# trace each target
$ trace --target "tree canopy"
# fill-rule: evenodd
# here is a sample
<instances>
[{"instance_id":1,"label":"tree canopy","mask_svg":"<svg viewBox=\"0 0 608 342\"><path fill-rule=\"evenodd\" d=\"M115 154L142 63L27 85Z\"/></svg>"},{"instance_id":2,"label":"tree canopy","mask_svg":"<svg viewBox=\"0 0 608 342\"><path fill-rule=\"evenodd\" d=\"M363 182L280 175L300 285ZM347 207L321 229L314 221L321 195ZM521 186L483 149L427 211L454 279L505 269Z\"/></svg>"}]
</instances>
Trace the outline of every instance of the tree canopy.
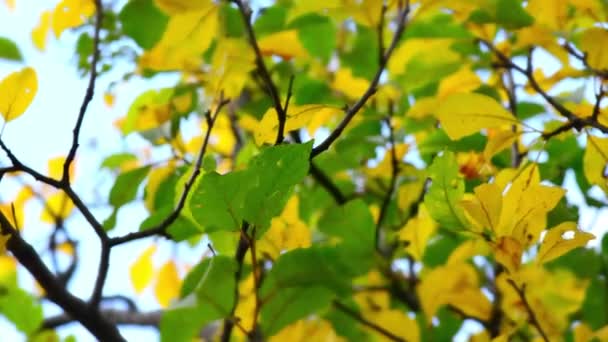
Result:
<instances>
[{"instance_id":1,"label":"tree canopy","mask_svg":"<svg viewBox=\"0 0 608 342\"><path fill-rule=\"evenodd\" d=\"M57 0L31 29L31 42L0 37L0 63L10 63L15 72L0 76L0 109L4 133L37 101L38 73L24 62L21 47L31 43L41 52L67 35L75 36L73 71L87 80L74 122L58 122L73 129L64 155L48 159L48 170L31 167L1 138L0 180L21 185L14 197L3 195L0 207L0 313L31 341L75 340L61 333L68 324L80 324L99 341L125 341L120 327L133 324L157 329L161 341L190 341L194 338L224 341L448 341L458 334L472 341L608 341L608 236L605 229L590 232L589 215L598 215L608 207L608 110L605 105L608 74L608 3L602 0L283 0L272 1L218 0ZM103 109L89 105L100 95L110 109L117 97L128 97L132 103L118 121L106 120L121 135L123 149L103 157L98 174L79 174L83 125L91 116L103 118ZM107 291L112 252L144 240L143 248L132 248L128 274L122 274L121 293ZM120 93L121 86L137 81L151 82L172 75L170 85L137 93ZM101 247L93 251L80 249L75 230L91 230ZM37 225L50 226L49 234L33 234L43 247L23 235ZM157 310L139 310L144 293L153 293ZM102 204L92 205L82 195L94 191L102 192ZM92 291L74 288L73 279L85 275ZM43 203L39 219L25 208L34 200ZM83 264L81 254L98 253L99 264ZM98 175L109 176L111 183L94 190ZM197 252L195 264L182 258L180 251ZM6 0L6 9L27 5L25 1ZM174 254L159 256L158 248L171 245ZM58 315L48 314L49 301L62 310ZM74 217L83 217L87 225L74 227ZM35 287L21 276L26 272L35 279ZM98 86L101 79L110 80L108 88Z\"/></svg>"}]
</instances>

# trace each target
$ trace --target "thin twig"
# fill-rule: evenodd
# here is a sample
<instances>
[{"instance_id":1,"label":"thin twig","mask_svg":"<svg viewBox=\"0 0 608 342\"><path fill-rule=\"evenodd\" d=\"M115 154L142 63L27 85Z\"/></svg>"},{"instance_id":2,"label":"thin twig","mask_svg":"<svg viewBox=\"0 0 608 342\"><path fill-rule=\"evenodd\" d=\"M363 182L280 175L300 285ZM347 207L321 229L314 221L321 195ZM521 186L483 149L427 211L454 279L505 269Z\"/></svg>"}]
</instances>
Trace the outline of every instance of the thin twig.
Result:
<instances>
[{"instance_id":1,"label":"thin twig","mask_svg":"<svg viewBox=\"0 0 608 342\"><path fill-rule=\"evenodd\" d=\"M521 299L530 317L530 322L537 330L545 342L550 342L548 337L541 326L539 321L530 304L526 296L525 291L525 285L521 288L511 279L507 279L508 282L513 288L517 293Z\"/></svg>"},{"instance_id":2,"label":"thin twig","mask_svg":"<svg viewBox=\"0 0 608 342\"><path fill-rule=\"evenodd\" d=\"M331 132L327 138L312 150L311 159L328 149L336 139L338 139L349 123L359 111L376 92L379 84L380 79L388 62L404 31L407 23L407 18L410 11L409 1L407 1L404 10L398 15L397 22L397 26L392 41L386 50L381 62L376 73L367 89L361 97L351 107L347 109L344 117L335 129Z\"/></svg>"},{"instance_id":3,"label":"thin twig","mask_svg":"<svg viewBox=\"0 0 608 342\"><path fill-rule=\"evenodd\" d=\"M222 108L229 103L230 99L223 99L223 94L220 98L213 114L208 111L208 128L202 145L194 165L192 174L191 175L184 185L184 188L177 204L173 211L160 223L156 226L146 230L135 232L119 237L111 238L109 242L110 247L136 240L156 235L163 234L170 225L179 217L180 213L184 206L188 195L191 189L200 173L203 159L206 152L212 130L216 120Z\"/></svg>"},{"instance_id":4,"label":"thin twig","mask_svg":"<svg viewBox=\"0 0 608 342\"><path fill-rule=\"evenodd\" d=\"M337 309L349 316L361 324L379 333L385 337L392 341L398 341L402 342L406 341L405 339L395 335L391 332L373 322L366 319L358 312L352 309L338 301L334 299L333 306Z\"/></svg>"},{"instance_id":5,"label":"thin twig","mask_svg":"<svg viewBox=\"0 0 608 342\"><path fill-rule=\"evenodd\" d=\"M85 114L89 104L93 98L96 79L98 74L97 67L100 55L99 42L100 44L100 33L104 15L101 0L95 0L94 2L96 9L93 43L93 49L90 75L88 85L79 112L76 123L73 130L73 137L72 144L63 166L63 171L62 182L69 185L70 179L69 171L70 166L74 159L79 145L79 137Z\"/></svg>"},{"instance_id":6,"label":"thin twig","mask_svg":"<svg viewBox=\"0 0 608 342\"><path fill-rule=\"evenodd\" d=\"M285 126L287 116L286 109L282 107L279 93L276 86L272 80L270 73L264 62L262 54L258 44L257 39L252 24L252 9L241 0L232 0L232 2L236 4L241 14L249 43L254 50L256 67L270 96L278 118L278 126L276 142L275 144L279 144L284 140Z\"/></svg>"}]
</instances>

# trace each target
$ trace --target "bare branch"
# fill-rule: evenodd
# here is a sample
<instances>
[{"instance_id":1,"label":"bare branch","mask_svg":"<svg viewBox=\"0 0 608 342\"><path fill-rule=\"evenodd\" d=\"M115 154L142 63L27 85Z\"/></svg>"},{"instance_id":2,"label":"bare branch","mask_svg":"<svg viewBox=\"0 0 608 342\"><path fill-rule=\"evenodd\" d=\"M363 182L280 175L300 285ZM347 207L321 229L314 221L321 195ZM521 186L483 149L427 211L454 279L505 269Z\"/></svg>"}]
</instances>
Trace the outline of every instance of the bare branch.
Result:
<instances>
[{"instance_id":1,"label":"bare branch","mask_svg":"<svg viewBox=\"0 0 608 342\"><path fill-rule=\"evenodd\" d=\"M89 104L93 98L95 85L97 76L97 66L100 55L99 45L100 41L100 33L103 20L103 8L101 0L94 0L96 10L93 43L93 51L91 65L91 70L88 85L79 112L76 123L73 130L73 137L72 144L64 163L63 170L62 182L66 184L70 184L69 168L75 157L79 144L79 137L85 114Z\"/></svg>"},{"instance_id":2,"label":"bare branch","mask_svg":"<svg viewBox=\"0 0 608 342\"><path fill-rule=\"evenodd\" d=\"M111 309L100 310L100 315L106 320L115 325L129 325L142 326L159 327L160 323L161 313L160 311L145 312L139 312ZM54 329L71 323L77 321L76 319L65 313L45 319L42 325L42 329Z\"/></svg>"},{"instance_id":3,"label":"bare branch","mask_svg":"<svg viewBox=\"0 0 608 342\"><path fill-rule=\"evenodd\" d=\"M359 111L376 92L382 74L405 29L407 22L407 18L410 11L409 1L407 1L405 7L399 14L397 20L397 26L392 40L385 52L376 73L367 89L361 97L352 107L348 108L343 119L324 141L314 148L311 154L311 158L313 158L324 151L326 151L341 134L353 118Z\"/></svg>"},{"instance_id":4,"label":"bare branch","mask_svg":"<svg viewBox=\"0 0 608 342\"><path fill-rule=\"evenodd\" d=\"M549 342L550 341L548 337L541 326L539 321L530 304L525 293L525 285L521 288L511 279L507 279L508 282L513 288L517 293L521 299L528 313L530 318L530 322L537 330L545 342Z\"/></svg>"},{"instance_id":5,"label":"bare branch","mask_svg":"<svg viewBox=\"0 0 608 342\"><path fill-rule=\"evenodd\" d=\"M223 99L223 95L220 95L219 103L217 105L213 113L209 112L207 114L207 118L208 128L203 143L199 152L195 163L193 167L193 171L190 177L184 185L184 189L174 210L160 223L156 226L146 230L131 233L124 236L109 239L109 246L111 247L132 241L156 235L164 234L166 230L179 216L181 211L185 205L187 197L199 174L203 159L206 152L212 130L218 115L223 107L231 101L228 99Z\"/></svg>"},{"instance_id":6,"label":"bare branch","mask_svg":"<svg viewBox=\"0 0 608 342\"><path fill-rule=\"evenodd\" d=\"M369 328L382 335L388 339L392 341L400 341L402 342L407 340L395 335L391 332L373 322L366 319L358 312L352 309L336 300L334 300L333 303L334 307L352 318L361 324Z\"/></svg>"}]
</instances>

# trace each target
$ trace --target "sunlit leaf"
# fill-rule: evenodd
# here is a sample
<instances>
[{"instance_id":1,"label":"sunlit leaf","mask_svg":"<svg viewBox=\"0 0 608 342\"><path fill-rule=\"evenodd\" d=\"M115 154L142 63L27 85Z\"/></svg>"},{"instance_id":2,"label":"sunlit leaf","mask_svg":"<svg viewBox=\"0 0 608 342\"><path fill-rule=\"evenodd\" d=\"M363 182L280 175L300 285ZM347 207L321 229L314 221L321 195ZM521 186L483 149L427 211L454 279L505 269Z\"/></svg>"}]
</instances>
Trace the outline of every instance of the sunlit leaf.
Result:
<instances>
[{"instance_id":1,"label":"sunlit leaf","mask_svg":"<svg viewBox=\"0 0 608 342\"><path fill-rule=\"evenodd\" d=\"M261 53L266 56L271 56L275 55L285 59L288 59L308 56L308 53L301 43L296 30L289 30L271 34L260 39L258 43Z\"/></svg>"},{"instance_id":2,"label":"sunlit leaf","mask_svg":"<svg viewBox=\"0 0 608 342\"><path fill-rule=\"evenodd\" d=\"M18 72L14 72L9 75L0 82L0 113L6 122L13 120L23 114L32 102L38 90L38 82L36 73L34 69L27 67Z\"/></svg>"},{"instance_id":3,"label":"sunlit leaf","mask_svg":"<svg viewBox=\"0 0 608 342\"><path fill-rule=\"evenodd\" d=\"M459 93L447 97L442 102L437 110L436 114L448 136L453 140L458 139L477 132L485 128L493 128L505 125L518 123L517 120L502 106L493 99L484 95L472 93Z\"/></svg>"},{"instance_id":4,"label":"sunlit leaf","mask_svg":"<svg viewBox=\"0 0 608 342\"><path fill-rule=\"evenodd\" d=\"M156 245L152 245L144 250L130 267L130 279L134 289L137 294L141 293L151 282L153 278L154 274L154 266L152 258L156 251Z\"/></svg>"},{"instance_id":5,"label":"sunlit leaf","mask_svg":"<svg viewBox=\"0 0 608 342\"><path fill-rule=\"evenodd\" d=\"M544 263L554 259L566 253L575 248L585 246L589 240L596 238L593 234L581 231L574 222L566 222L548 230L540 246L536 259L537 263ZM573 236L569 237L564 236L570 232Z\"/></svg>"},{"instance_id":6,"label":"sunlit leaf","mask_svg":"<svg viewBox=\"0 0 608 342\"><path fill-rule=\"evenodd\" d=\"M181 283L177 267L173 261L168 261L159 270L155 287L155 295L161 307L167 307L173 299L177 298L179 294Z\"/></svg>"},{"instance_id":7,"label":"sunlit leaf","mask_svg":"<svg viewBox=\"0 0 608 342\"><path fill-rule=\"evenodd\" d=\"M95 5L93 0L62 0L54 9L52 17L52 24L53 32L58 39L64 30L82 25L88 17L89 18L95 11Z\"/></svg>"}]
</instances>

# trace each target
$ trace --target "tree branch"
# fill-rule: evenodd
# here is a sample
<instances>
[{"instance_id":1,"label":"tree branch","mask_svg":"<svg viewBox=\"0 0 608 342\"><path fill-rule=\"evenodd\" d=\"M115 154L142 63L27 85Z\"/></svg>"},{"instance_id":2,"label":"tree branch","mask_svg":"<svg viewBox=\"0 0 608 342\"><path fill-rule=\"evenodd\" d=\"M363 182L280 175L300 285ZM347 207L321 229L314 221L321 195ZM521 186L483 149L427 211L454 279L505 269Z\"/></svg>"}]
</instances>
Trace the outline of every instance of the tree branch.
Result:
<instances>
[{"instance_id":1,"label":"tree branch","mask_svg":"<svg viewBox=\"0 0 608 342\"><path fill-rule=\"evenodd\" d=\"M114 324L101 315L99 311L88 306L85 302L71 294L58 280L43 262L38 254L33 247L20 237L18 233L3 213L0 213L0 231L5 235L11 235L7 243L7 248L15 257L28 271L36 280L46 292L46 297L63 309L67 313L79 322L100 341L125 341Z\"/></svg>"},{"instance_id":2,"label":"tree branch","mask_svg":"<svg viewBox=\"0 0 608 342\"><path fill-rule=\"evenodd\" d=\"M361 97L352 107L348 108L343 119L324 141L314 148L313 149L311 155L311 159L328 149L332 144L342 133L349 123L358 112L375 93L377 89L380 79L388 62L404 31L407 23L407 17L410 11L409 1L407 1L405 7L398 16L396 29L392 41L386 50L376 73L367 89Z\"/></svg>"},{"instance_id":3,"label":"tree branch","mask_svg":"<svg viewBox=\"0 0 608 342\"><path fill-rule=\"evenodd\" d=\"M391 147L389 151L391 159L391 171L389 187L387 190L381 205L375 232L375 246L377 251L381 251L381 228L389 207L396 185L397 179L399 172L399 161L396 154L394 133L391 121L391 116L389 116L386 121L389 131L389 141Z\"/></svg>"},{"instance_id":4,"label":"tree branch","mask_svg":"<svg viewBox=\"0 0 608 342\"><path fill-rule=\"evenodd\" d=\"M162 312L158 311L146 312L141 312L111 309L100 309L100 315L106 320L115 325L129 325L144 326L159 327ZM78 320L65 313L45 319L42 325L42 329L55 329Z\"/></svg>"},{"instance_id":5,"label":"tree branch","mask_svg":"<svg viewBox=\"0 0 608 342\"><path fill-rule=\"evenodd\" d=\"M548 337L541 326L526 296L525 291L525 285L521 288L511 279L506 280L514 289L521 299L530 317L530 322L537 330L545 342L549 342L550 341Z\"/></svg>"},{"instance_id":6,"label":"tree branch","mask_svg":"<svg viewBox=\"0 0 608 342\"><path fill-rule=\"evenodd\" d=\"M282 106L280 97L276 86L272 80L270 73L264 62L262 54L258 44L251 20L252 9L241 0L232 0L230 1L236 4L241 14L249 43L254 50L256 66L264 84L270 96L278 118L278 127L277 136L275 144L280 144L284 140L285 126L287 115L287 102L285 108Z\"/></svg>"},{"instance_id":7,"label":"tree branch","mask_svg":"<svg viewBox=\"0 0 608 342\"><path fill-rule=\"evenodd\" d=\"M231 101L228 99L223 99L223 95L220 96L219 102L212 115L208 110L207 119L208 128L202 145L193 168L193 171L190 177L184 185L184 189L174 210L160 223L156 226L146 230L130 233L124 236L109 239L109 246L111 247L132 241L148 237L165 233L166 229L179 217L180 213L184 206L188 195L191 189L200 173L203 159L207 149L211 133L218 115L223 107Z\"/></svg>"},{"instance_id":8,"label":"tree branch","mask_svg":"<svg viewBox=\"0 0 608 342\"><path fill-rule=\"evenodd\" d=\"M93 98L95 85L97 76L97 66L100 55L99 45L100 41L100 32L103 20L103 8L101 0L93 0L96 8L95 23L93 42L93 50L90 75L88 85L79 112L76 123L73 130L73 137L72 144L64 163L62 181L66 185L70 183L69 168L75 157L79 144L79 137L82 124L89 104Z\"/></svg>"}]
</instances>

